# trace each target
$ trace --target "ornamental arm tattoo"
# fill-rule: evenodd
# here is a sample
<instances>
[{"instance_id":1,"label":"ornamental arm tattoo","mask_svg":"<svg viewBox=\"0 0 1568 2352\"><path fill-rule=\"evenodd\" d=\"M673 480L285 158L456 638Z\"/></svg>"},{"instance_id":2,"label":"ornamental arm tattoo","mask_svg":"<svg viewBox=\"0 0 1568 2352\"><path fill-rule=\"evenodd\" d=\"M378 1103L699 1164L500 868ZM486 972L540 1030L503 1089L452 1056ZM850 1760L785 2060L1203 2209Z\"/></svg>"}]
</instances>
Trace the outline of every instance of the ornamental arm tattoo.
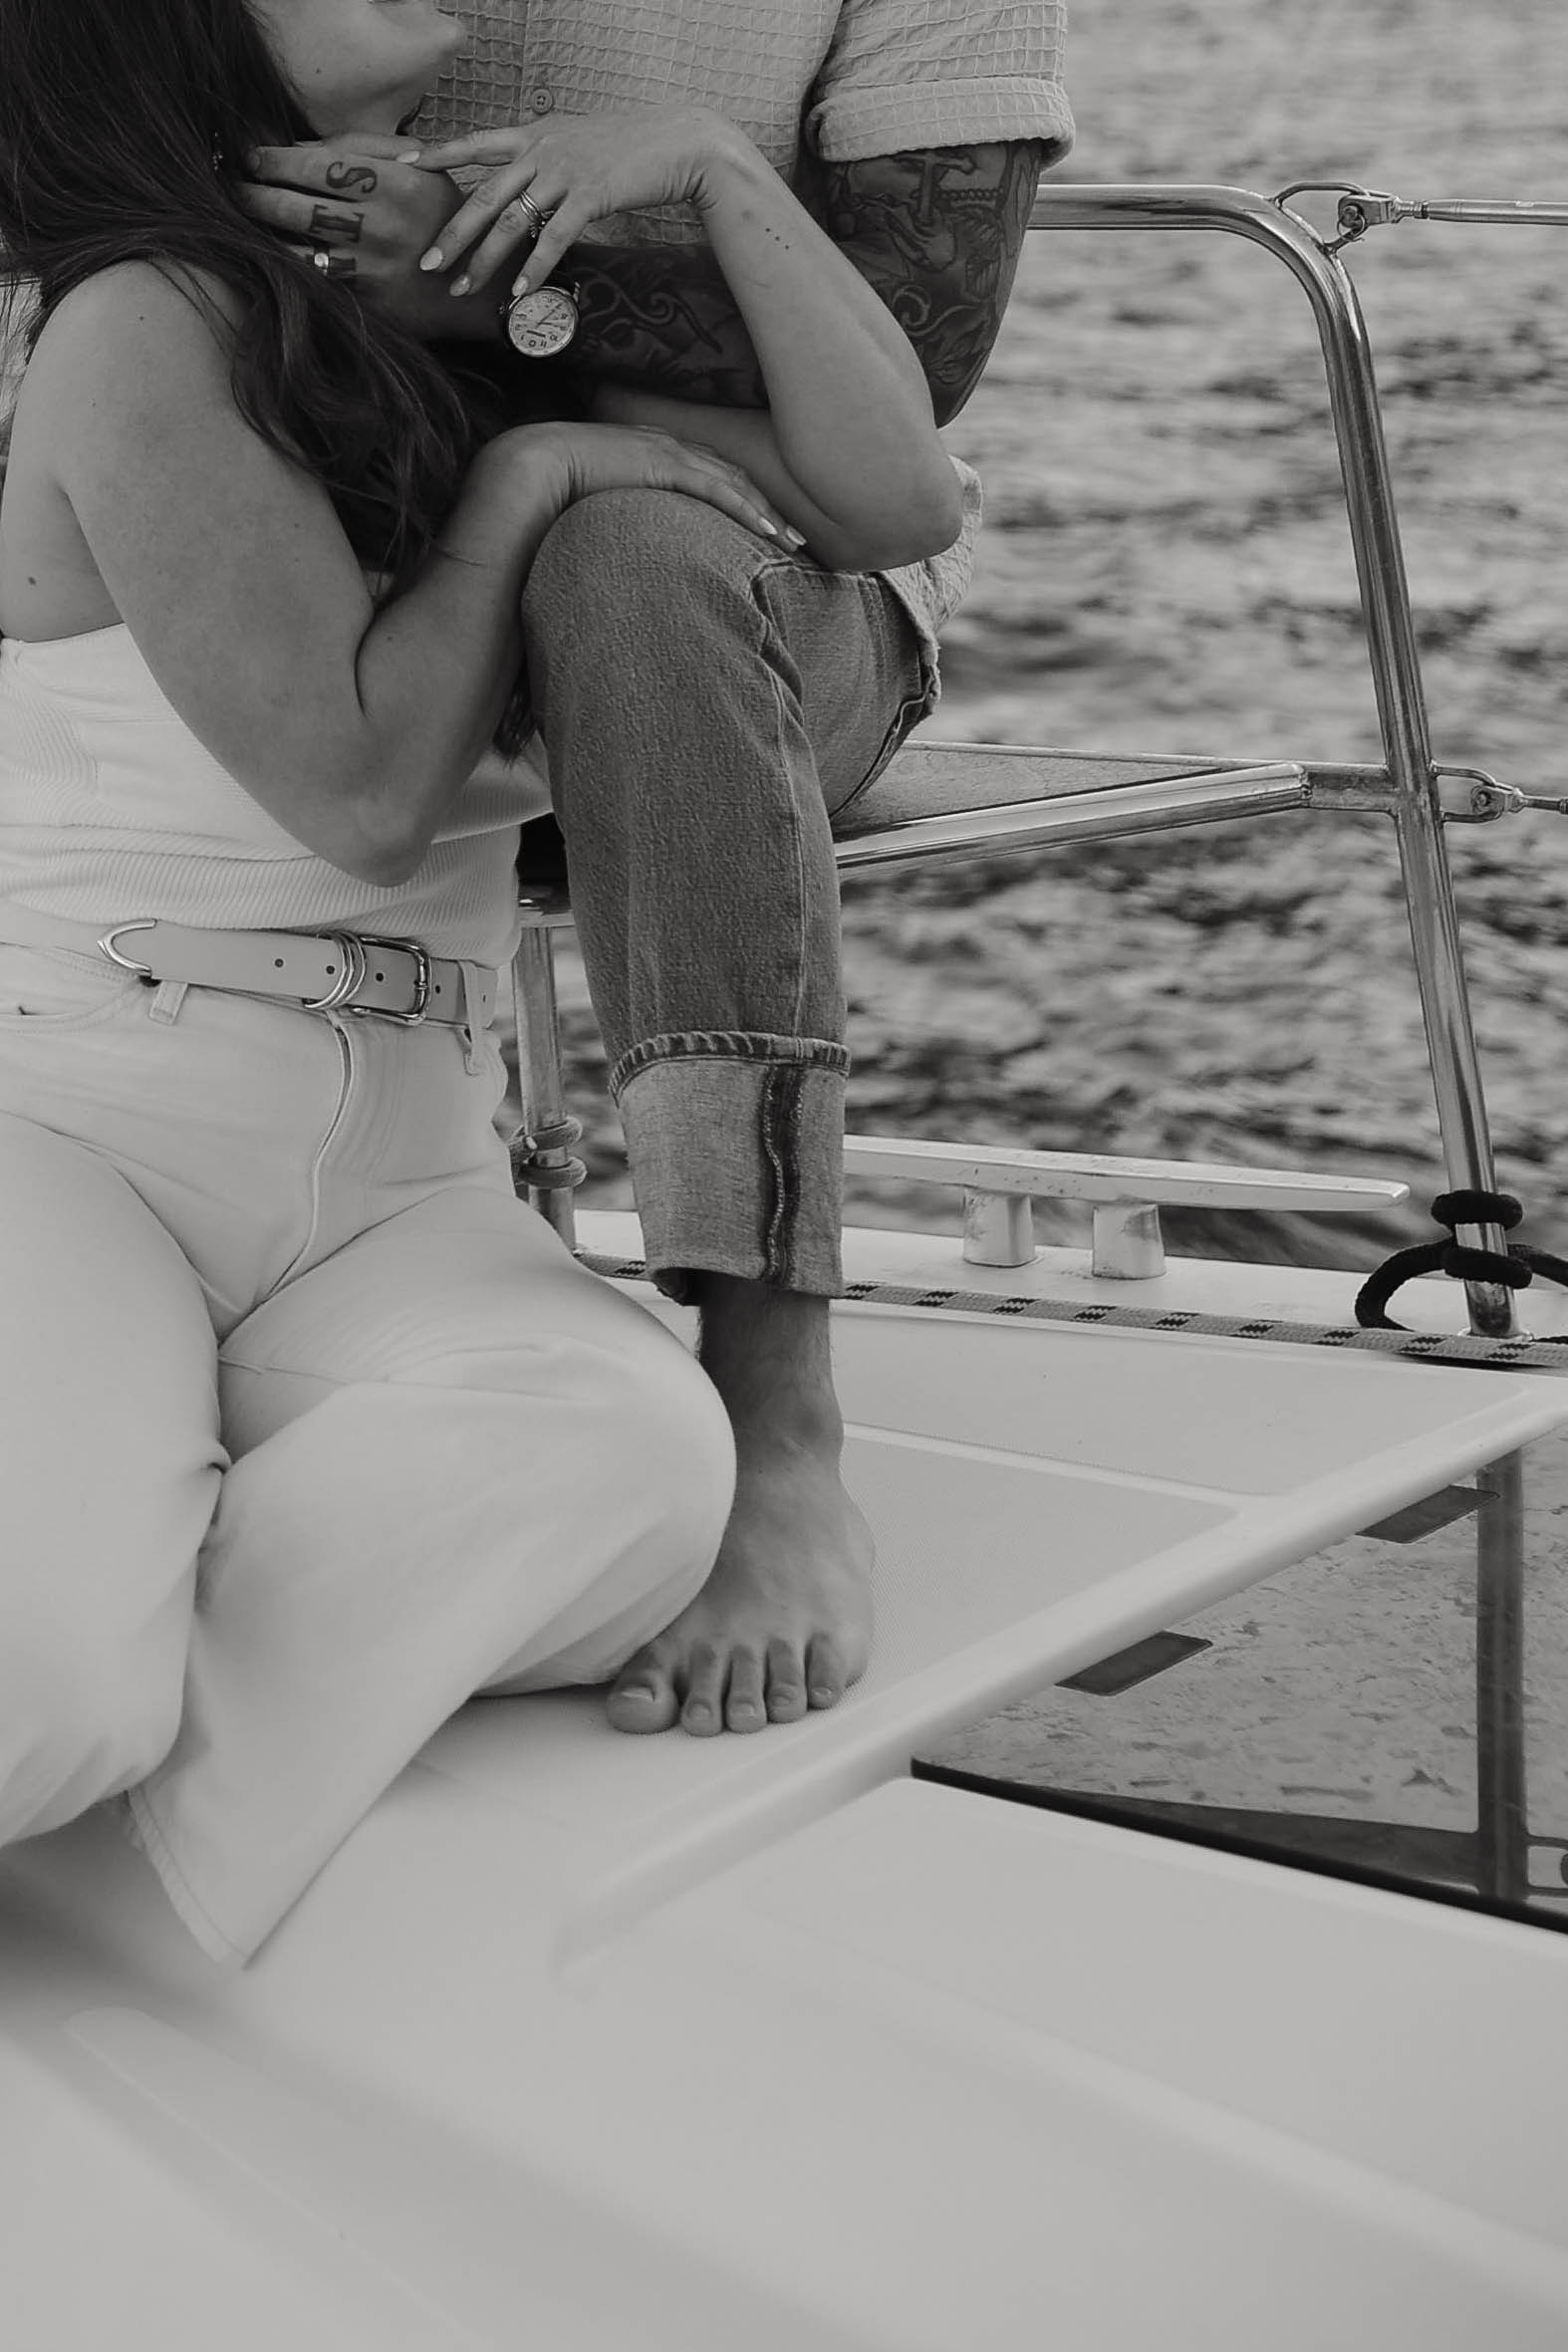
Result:
<instances>
[{"instance_id":1,"label":"ornamental arm tattoo","mask_svg":"<svg viewBox=\"0 0 1568 2352\"><path fill-rule=\"evenodd\" d=\"M958 414L984 370L1010 294L1040 171L1042 146L1024 140L915 151L829 165L805 156L797 192L822 227L874 288L908 336L926 375L938 426ZM571 364L582 372L695 401L742 407L766 406L766 393L753 348L713 256L704 246L580 246L573 248L559 274L575 282L582 317Z\"/></svg>"}]
</instances>

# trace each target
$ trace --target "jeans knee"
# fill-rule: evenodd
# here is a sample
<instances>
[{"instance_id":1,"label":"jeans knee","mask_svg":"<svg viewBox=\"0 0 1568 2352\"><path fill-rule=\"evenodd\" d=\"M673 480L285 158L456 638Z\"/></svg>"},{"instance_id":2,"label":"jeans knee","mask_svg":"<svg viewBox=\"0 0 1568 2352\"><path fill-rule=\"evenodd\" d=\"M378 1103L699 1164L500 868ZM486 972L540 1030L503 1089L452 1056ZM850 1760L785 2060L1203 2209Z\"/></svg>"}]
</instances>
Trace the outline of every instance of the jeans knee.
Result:
<instances>
[{"instance_id":1,"label":"jeans knee","mask_svg":"<svg viewBox=\"0 0 1568 2352\"><path fill-rule=\"evenodd\" d=\"M759 568L774 559L753 534L701 500L668 491L638 489L599 493L568 507L544 540L530 574L522 609L532 658L556 659L609 644L621 667L629 651L628 632L639 648L672 644L677 655L696 642L737 630L755 644L760 623L752 586Z\"/></svg>"}]
</instances>

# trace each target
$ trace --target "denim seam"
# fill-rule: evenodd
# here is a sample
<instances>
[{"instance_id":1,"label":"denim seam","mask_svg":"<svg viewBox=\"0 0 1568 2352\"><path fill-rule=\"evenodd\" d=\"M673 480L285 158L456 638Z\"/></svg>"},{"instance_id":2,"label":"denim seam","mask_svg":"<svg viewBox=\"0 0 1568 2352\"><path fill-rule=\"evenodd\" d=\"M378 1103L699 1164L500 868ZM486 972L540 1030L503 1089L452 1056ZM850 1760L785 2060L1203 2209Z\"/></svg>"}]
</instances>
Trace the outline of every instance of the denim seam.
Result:
<instances>
[{"instance_id":1,"label":"denim seam","mask_svg":"<svg viewBox=\"0 0 1568 2352\"><path fill-rule=\"evenodd\" d=\"M791 1260L799 1211L799 1185L791 1186L786 1179L789 1167L798 1163L802 1075L798 1067L776 1064L767 1072L762 1091L759 1122L761 1143L772 1177L772 1191L764 1247L764 1279L782 1282Z\"/></svg>"},{"instance_id":2,"label":"denim seam","mask_svg":"<svg viewBox=\"0 0 1568 2352\"><path fill-rule=\"evenodd\" d=\"M296 1275L318 1238L322 1217L322 1174L329 1152L346 1125L358 1074L350 1032L340 1014L328 1013L323 1017L336 1035L340 1057L340 1089L337 1107L313 1158L310 1174L310 1217L306 1235L284 1268L269 1285L270 1296Z\"/></svg>"},{"instance_id":3,"label":"denim seam","mask_svg":"<svg viewBox=\"0 0 1568 2352\"><path fill-rule=\"evenodd\" d=\"M774 696L778 772L786 776L793 773L785 754L787 710L777 654L788 653L786 642L769 608L764 593L765 582L784 573L786 567L777 560L756 568L752 575L751 594L762 628L768 657L765 664ZM799 1030L807 984L807 893L801 811L794 792L789 797L791 832L794 855L796 896L796 949L797 993L792 1014L792 1028ZM797 722L804 734L804 713L797 704Z\"/></svg>"},{"instance_id":4,"label":"denim seam","mask_svg":"<svg viewBox=\"0 0 1568 2352\"><path fill-rule=\"evenodd\" d=\"M891 724L876 758L867 772L844 800L835 805L830 821L836 826L882 777L914 728L926 716L931 705L920 695L904 700Z\"/></svg>"},{"instance_id":5,"label":"denim seam","mask_svg":"<svg viewBox=\"0 0 1568 2352\"><path fill-rule=\"evenodd\" d=\"M847 1049L836 1041L785 1037L755 1032L681 1032L642 1041L624 1054L609 1073L607 1084L613 1102L618 1103L626 1088L641 1071L656 1063L718 1059L785 1066L814 1067L848 1078L852 1061Z\"/></svg>"},{"instance_id":6,"label":"denim seam","mask_svg":"<svg viewBox=\"0 0 1568 2352\"><path fill-rule=\"evenodd\" d=\"M861 583L875 582L881 594L897 607L914 648L917 684L915 692L902 699L870 767L845 798L829 813L831 827L878 781L911 732L933 710L941 692L937 665L926 651L913 617L889 585L885 574L865 574L856 576ZM844 575L809 572L805 567L788 565L775 559L758 564L752 575L752 597L767 633L777 642L783 643L780 628L768 611L764 591L769 580L787 574L831 580L842 586Z\"/></svg>"}]
</instances>

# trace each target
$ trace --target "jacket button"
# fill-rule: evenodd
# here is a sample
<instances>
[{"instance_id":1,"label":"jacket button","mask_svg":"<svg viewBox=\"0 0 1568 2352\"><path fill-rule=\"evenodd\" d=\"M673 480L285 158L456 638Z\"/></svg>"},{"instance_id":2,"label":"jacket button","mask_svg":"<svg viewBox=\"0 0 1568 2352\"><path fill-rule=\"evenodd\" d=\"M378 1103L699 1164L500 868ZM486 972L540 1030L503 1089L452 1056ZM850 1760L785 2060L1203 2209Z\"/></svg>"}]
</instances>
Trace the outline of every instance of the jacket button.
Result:
<instances>
[{"instance_id":1,"label":"jacket button","mask_svg":"<svg viewBox=\"0 0 1568 2352\"><path fill-rule=\"evenodd\" d=\"M530 102L533 112L537 115L545 115L553 110L555 102L552 92L548 88L539 87L532 92Z\"/></svg>"}]
</instances>

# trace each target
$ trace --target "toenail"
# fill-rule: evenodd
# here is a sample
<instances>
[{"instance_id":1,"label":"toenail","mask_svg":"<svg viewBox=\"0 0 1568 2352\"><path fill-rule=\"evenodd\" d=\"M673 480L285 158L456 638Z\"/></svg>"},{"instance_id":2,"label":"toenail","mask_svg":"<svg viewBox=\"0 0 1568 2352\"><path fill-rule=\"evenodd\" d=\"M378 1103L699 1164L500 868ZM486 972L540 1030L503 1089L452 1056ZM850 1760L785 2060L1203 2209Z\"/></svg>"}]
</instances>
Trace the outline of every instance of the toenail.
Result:
<instances>
[{"instance_id":1,"label":"toenail","mask_svg":"<svg viewBox=\"0 0 1568 2352\"><path fill-rule=\"evenodd\" d=\"M621 1696L634 1700L652 1702L654 1695L651 1687L634 1685L624 1687Z\"/></svg>"}]
</instances>

